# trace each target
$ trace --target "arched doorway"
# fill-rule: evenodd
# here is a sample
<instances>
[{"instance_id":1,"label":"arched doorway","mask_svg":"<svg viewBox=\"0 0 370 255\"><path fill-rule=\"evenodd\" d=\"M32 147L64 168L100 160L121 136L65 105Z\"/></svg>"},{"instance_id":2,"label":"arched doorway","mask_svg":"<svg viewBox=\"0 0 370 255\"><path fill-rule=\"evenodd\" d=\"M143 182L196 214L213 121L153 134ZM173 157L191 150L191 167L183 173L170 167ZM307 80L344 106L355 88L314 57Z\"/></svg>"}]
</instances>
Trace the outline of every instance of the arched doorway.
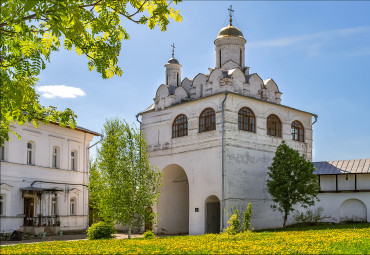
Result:
<instances>
[{"instance_id":1,"label":"arched doorway","mask_svg":"<svg viewBox=\"0 0 370 255\"><path fill-rule=\"evenodd\" d=\"M217 197L213 195L208 197L205 201L206 207L205 205L206 211L206 221L205 219L206 225L206 233L219 233L220 231L220 201Z\"/></svg>"},{"instance_id":2,"label":"arched doorway","mask_svg":"<svg viewBox=\"0 0 370 255\"><path fill-rule=\"evenodd\" d=\"M367 209L365 205L361 200L355 199L349 199L345 201L341 204L340 211L340 221L367 221Z\"/></svg>"},{"instance_id":3,"label":"arched doorway","mask_svg":"<svg viewBox=\"0 0 370 255\"><path fill-rule=\"evenodd\" d=\"M158 229L158 233L169 234L182 234L189 233L189 185L187 176L183 168L178 165L174 164L164 168L163 173L163 185L161 188L158 204L158 212L159 216Z\"/></svg>"}]
</instances>

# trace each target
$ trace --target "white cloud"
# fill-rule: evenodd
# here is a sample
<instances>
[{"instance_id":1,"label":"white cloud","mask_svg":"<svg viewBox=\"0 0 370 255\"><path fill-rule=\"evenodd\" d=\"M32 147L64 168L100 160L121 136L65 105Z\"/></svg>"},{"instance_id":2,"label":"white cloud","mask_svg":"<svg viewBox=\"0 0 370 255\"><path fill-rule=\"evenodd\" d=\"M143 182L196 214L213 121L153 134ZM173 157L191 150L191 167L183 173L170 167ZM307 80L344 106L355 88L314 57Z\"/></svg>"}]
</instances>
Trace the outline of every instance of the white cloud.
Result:
<instances>
[{"instance_id":1,"label":"white cloud","mask_svg":"<svg viewBox=\"0 0 370 255\"><path fill-rule=\"evenodd\" d=\"M41 94L42 97L49 98L57 98L55 97L64 98L75 98L79 96L85 96L86 94L82 89L75 87L68 86L64 85L46 85L44 86L38 86L37 89Z\"/></svg>"},{"instance_id":2,"label":"white cloud","mask_svg":"<svg viewBox=\"0 0 370 255\"><path fill-rule=\"evenodd\" d=\"M318 43L322 43L328 40L334 39L340 37L345 37L352 36L356 34L370 33L370 26L364 26L362 27L351 28L343 29L338 29L309 34L305 34L294 36L278 38L271 40L253 42L249 43L249 47L286 47L304 43L304 42L315 43L318 45Z\"/></svg>"}]
</instances>

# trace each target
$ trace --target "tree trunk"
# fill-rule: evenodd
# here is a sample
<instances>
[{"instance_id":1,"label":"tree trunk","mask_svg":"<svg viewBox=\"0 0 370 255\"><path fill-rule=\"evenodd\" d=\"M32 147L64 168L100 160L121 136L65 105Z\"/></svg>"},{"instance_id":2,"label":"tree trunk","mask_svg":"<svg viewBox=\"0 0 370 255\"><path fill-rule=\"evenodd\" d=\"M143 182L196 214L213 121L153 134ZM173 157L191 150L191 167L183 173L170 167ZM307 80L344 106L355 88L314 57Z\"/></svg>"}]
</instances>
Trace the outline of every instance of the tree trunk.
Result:
<instances>
[{"instance_id":1,"label":"tree trunk","mask_svg":"<svg viewBox=\"0 0 370 255\"><path fill-rule=\"evenodd\" d=\"M286 223L288 214L287 210L284 215L284 219L283 228L286 228Z\"/></svg>"},{"instance_id":2,"label":"tree trunk","mask_svg":"<svg viewBox=\"0 0 370 255\"><path fill-rule=\"evenodd\" d=\"M128 230L128 239L132 238L131 237L132 224L130 222Z\"/></svg>"}]
</instances>

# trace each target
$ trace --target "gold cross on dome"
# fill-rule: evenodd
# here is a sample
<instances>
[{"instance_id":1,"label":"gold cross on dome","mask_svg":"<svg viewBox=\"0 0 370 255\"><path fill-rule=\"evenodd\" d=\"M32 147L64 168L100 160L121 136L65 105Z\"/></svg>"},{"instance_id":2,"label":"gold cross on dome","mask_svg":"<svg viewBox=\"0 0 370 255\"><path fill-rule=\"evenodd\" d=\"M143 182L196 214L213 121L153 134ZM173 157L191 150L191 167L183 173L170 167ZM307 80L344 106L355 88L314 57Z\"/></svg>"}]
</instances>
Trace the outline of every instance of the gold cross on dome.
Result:
<instances>
[{"instance_id":1,"label":"gold cross on dome","mask_svg":"<svg viewBox=\"0 0 370 255\"><path fill-rule=\"evenodd\" d=\"M233 11L232 6L231 4L229 9L228 7L229 13L229 18L230 16L229 22L230 20L230 25L232 25L232 18L234 10Z\"/></svg>"},{"instance_id":2,"label":"gold cross on dome","mask_svg":"<svg viewBox=\"0 0 370 255\"><path fill-rule=\"evenodd\" d=\"M174 43L171 45L172 49L172 58L174 58L174 51L175 47Z\"/></svg>"}]
</instances>

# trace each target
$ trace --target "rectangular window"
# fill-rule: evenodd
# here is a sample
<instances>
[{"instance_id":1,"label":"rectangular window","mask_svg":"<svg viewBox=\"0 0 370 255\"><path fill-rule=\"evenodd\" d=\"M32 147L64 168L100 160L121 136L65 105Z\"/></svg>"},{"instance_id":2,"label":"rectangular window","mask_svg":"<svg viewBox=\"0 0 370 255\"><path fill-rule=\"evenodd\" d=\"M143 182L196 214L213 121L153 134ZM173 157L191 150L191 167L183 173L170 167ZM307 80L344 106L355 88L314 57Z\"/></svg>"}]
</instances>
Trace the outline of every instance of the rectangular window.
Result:
<instances>
[{"instance_id":1,"label":"rectangular window","mask_svg":"<svg viewBox=\"0 0 370 255\"><path fill-rule=\"evenodd\" d=\"M32 163L32 143L27 143L27 163L28 165L32 165L33 161Z\"/></svg>"},{"instance_id":2,"label":"rectangular window","mask_svg":"<svg viewBox=\"0 0 370 255\"><path fill-rule=\"evenodd\" d=\"M53 146L52 162L52 167L55 168L59 168L59 148L55 146L54 148Z\"/></svg>"},{"instance_id":3,"label":"rectangular window","mask_svg":"<svg viewBox=\"0 0 370 255\"><path fill-rule=\"evenodd\" d=\"M5 204L4 195L0 195L0 214L2 217L5 213Z\"/></svg>"},{"instance_id":4,"label":"rectangular window","mask_svg":"<svg viewBox=\"0 0 370 255\"><path fill-rule=\"evenodd\" d=\"M0 160L5 160L5 150L4 146L1 146L0 149Z\"/></svg>"},{"instance_id":5,"label":"rectangular window","mask_svg":"<svg viewBox=\"0 0 370 255\"><path fill-rule=\"evenodd\" d=\"M73 199L70 199L70 215L75 215L76 213L76 209L75 206L76 208L75 200L76 202L75 198L71 198Z\"/></svg>"},{"instance_id":6,"label":"rectangular window","mask_svg":"<svg viewBox=\"0 0 370 255\"><path fill-rule=\"evenodd\" d=\"M56 198L52 198L51 205L51 215L56 215L57 213L57 202Z\"/></svg>"},{"instance_id":7,"label":"rectangular window","mask_svg":"<svg viewBox=\"0 0 370 255\"><path fill-rule=\"evenodd\" d=\"M71 170L76 170L76 154L73 150L71 153Z\"/></svg>"}]
</instances>

